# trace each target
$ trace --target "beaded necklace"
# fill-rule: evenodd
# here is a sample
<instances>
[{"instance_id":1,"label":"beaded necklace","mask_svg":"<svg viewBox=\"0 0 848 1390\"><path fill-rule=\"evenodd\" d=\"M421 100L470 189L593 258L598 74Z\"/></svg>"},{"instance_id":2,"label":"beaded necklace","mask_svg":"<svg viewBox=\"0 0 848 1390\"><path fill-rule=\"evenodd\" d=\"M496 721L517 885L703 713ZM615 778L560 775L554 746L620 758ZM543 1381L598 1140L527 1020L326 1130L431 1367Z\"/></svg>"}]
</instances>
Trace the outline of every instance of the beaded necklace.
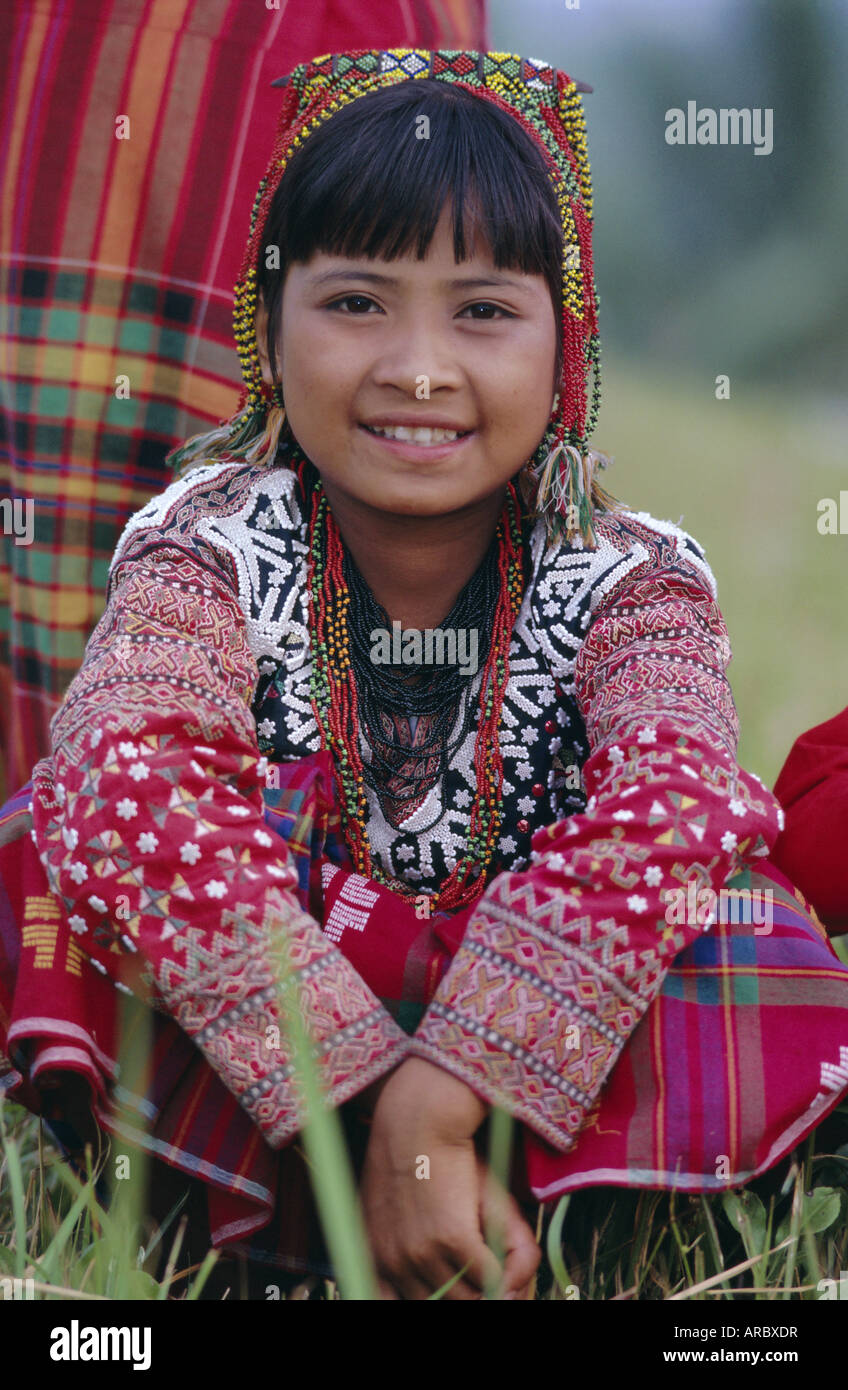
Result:
<instances>
[{"instance_id":1,"label":"beaded necklace","mask_svg":"<svg viewBox=\"0 0 848 1390\"><path fill-rule=\"evenodd\" d=\"M351 596L345 574L345 548L319 479L313 483L309 545L309 593L312 666L310 697L323 748L332 751L340 790L342 828L356 873L388 885L405 896L418 896L414 888L388 876L372 858L367 828L368 804L360 738L359 699L350 642L349 619ZM524 586L520 508L514 485L510 483L496 534L498 586L490 639L478 697L478 725L474 754L476 784L465 850L443 885L429 899L430 907L453 912L476 901L484 890L500 832L503 771L498 730L509 671L508 653L513 626L521 605Z\"/></svg>"},{"instance_id":2,"label":"beaded necklace","mask_svg":"<svg viewBox=\"0 0 848 1390\"><path fill-rule=\"evenodd\" d=\"M473 722L474 709L471 698L471 684L478 665L486 663L499 591L498 546L496 537L440 627L456 639L457 633L475 632L477 664L473 672L463 671L456 664L436 665L422 649L420 662L406 658L401 668L374 661L371 638L375 630L388 633L391 624L388 615L375 598L347 549L344 556L345 578L351 595L348 628L351 657L357 686L359 719L373 757L363 767L368 785L400 807L422 799L430 785L441 784L453 753L465 740ZM420 721L413 745L404 737L410 715Z\"/></svg>"}]
</instances>

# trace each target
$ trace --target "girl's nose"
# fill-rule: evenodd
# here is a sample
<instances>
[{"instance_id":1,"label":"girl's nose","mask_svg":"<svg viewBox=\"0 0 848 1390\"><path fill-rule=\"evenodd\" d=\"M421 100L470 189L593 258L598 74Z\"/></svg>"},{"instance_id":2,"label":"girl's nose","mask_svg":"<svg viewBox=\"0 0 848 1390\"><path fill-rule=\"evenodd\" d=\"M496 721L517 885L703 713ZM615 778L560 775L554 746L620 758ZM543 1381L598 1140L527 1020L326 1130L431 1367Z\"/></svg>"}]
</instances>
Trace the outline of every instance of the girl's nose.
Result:
<instances>
[{"instance_id":1,"label":"girl's nose","mask_svg":"<svg viewBox=\"0 0 848 1390\"><path fill-rule=\"evenodd\" d=\"M415 324L399 324L388 340L382 340L369 375L376 386L390 386L424 399L441 389L459 389L465 382L465 375L455 347L442 327L420 321Z\"/></svg>"}]
</instances>

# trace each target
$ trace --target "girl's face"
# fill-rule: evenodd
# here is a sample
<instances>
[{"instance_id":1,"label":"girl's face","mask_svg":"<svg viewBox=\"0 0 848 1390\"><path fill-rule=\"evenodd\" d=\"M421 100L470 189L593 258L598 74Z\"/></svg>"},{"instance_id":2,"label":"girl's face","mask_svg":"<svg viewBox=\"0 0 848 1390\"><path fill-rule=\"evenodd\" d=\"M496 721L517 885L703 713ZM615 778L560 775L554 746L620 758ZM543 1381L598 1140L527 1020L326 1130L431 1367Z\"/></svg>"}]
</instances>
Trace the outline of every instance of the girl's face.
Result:
<instances>
[{"instance_id":1,"label":"girl's face","mask_svg":"<svg viewBox=\"0 0 848 1390\"><path fill-rule=\"evenodd\" d=\"M321 474L330 500L338 493L357 506L404 516L436 517L476 504L498 493L538 446L552 412L558 324L545 278L496 267L486 246L460 265L454 259L449 209L446 205L425 259L350 259L317 252L308 263L291 265L284 286L277 357L289 424L300 445ZM458 437L389 438L376 432L423 429L457 431ZM264 376L270 382L265 344L266 313L260 301L256 324Z\"/></svg>"}]
</instances>

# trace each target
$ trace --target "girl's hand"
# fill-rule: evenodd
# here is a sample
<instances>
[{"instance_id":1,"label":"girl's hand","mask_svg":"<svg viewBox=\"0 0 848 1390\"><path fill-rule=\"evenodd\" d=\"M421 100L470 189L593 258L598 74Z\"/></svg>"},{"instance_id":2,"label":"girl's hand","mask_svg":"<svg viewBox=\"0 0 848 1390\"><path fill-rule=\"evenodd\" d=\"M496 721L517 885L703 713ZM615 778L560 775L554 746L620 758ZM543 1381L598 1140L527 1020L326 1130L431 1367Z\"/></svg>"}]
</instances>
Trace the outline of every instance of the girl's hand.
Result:
<instances>
[{"instance_id":1,"label":"girl's hand","mask_svg":"<svg viewBox=\"0 0 848 1390\"><path fill-rule=\"evenodd\" d=\"M426 1299L467 1265L463 1277L443 1296L448 1299L480 1299L485 1287L498 1287L502 1296L526 1297L541 1254L514 1200L493 1182L475 1151L473 1137L488 1109L467 1086L442 1069L415 1057L402 1063L383 1088L376 1106L361 1184L364 1212L384 1298ZM503 1269L485 1241L486 1222L498 1219L506 1257Z\"/></svg>"}]
</instances>

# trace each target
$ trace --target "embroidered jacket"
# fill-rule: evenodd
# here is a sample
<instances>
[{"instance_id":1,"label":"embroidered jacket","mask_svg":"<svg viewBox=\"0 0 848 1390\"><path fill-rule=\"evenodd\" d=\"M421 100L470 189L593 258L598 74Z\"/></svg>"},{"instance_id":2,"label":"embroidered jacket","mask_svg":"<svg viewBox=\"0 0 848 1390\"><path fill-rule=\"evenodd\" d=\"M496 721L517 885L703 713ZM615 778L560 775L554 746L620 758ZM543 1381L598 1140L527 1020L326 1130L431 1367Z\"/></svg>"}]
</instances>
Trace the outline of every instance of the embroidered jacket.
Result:
<instances>
[{"instance_id":1,"label":"embroidered jacket","mask_svg":"<svg viewBox=\"0 0 848 1390\"><path fill-rule=\"evenodd\" d=\"M126 957L123 984L174 1015L274 1147L286 1143L303 1123L277 981L288 970L331 1101L340 1105L413 1053L444 1067L563 1151L569 1149L630 1034L642 1018L672 958L705 927L667 919L668 889L720 885L774 843L781 811L771 793L736 765L737 719L725 671L731 653L711 574L699 545L672 524L631 512L597 518L598 549L548 542L541 522L530 535L531 570L513 637L501 732L505 784L499 870L472 914L461 946L415 1034L408 1038L294 895L295 876L284 844L264 827L267 764L300 758L321 746L309 699L307 527L291 470L222 463L195 469L130 518L112 559L105 611L89 641L84 662L52 724L53 754L33 772L33 839L91 966L114 975L114 957ZM430 892L462 852L473 792L473 730L459 747L446 777L398 825L369 790L369 834L375 858L387 872Z\"/></svg>"}]
</instances>

